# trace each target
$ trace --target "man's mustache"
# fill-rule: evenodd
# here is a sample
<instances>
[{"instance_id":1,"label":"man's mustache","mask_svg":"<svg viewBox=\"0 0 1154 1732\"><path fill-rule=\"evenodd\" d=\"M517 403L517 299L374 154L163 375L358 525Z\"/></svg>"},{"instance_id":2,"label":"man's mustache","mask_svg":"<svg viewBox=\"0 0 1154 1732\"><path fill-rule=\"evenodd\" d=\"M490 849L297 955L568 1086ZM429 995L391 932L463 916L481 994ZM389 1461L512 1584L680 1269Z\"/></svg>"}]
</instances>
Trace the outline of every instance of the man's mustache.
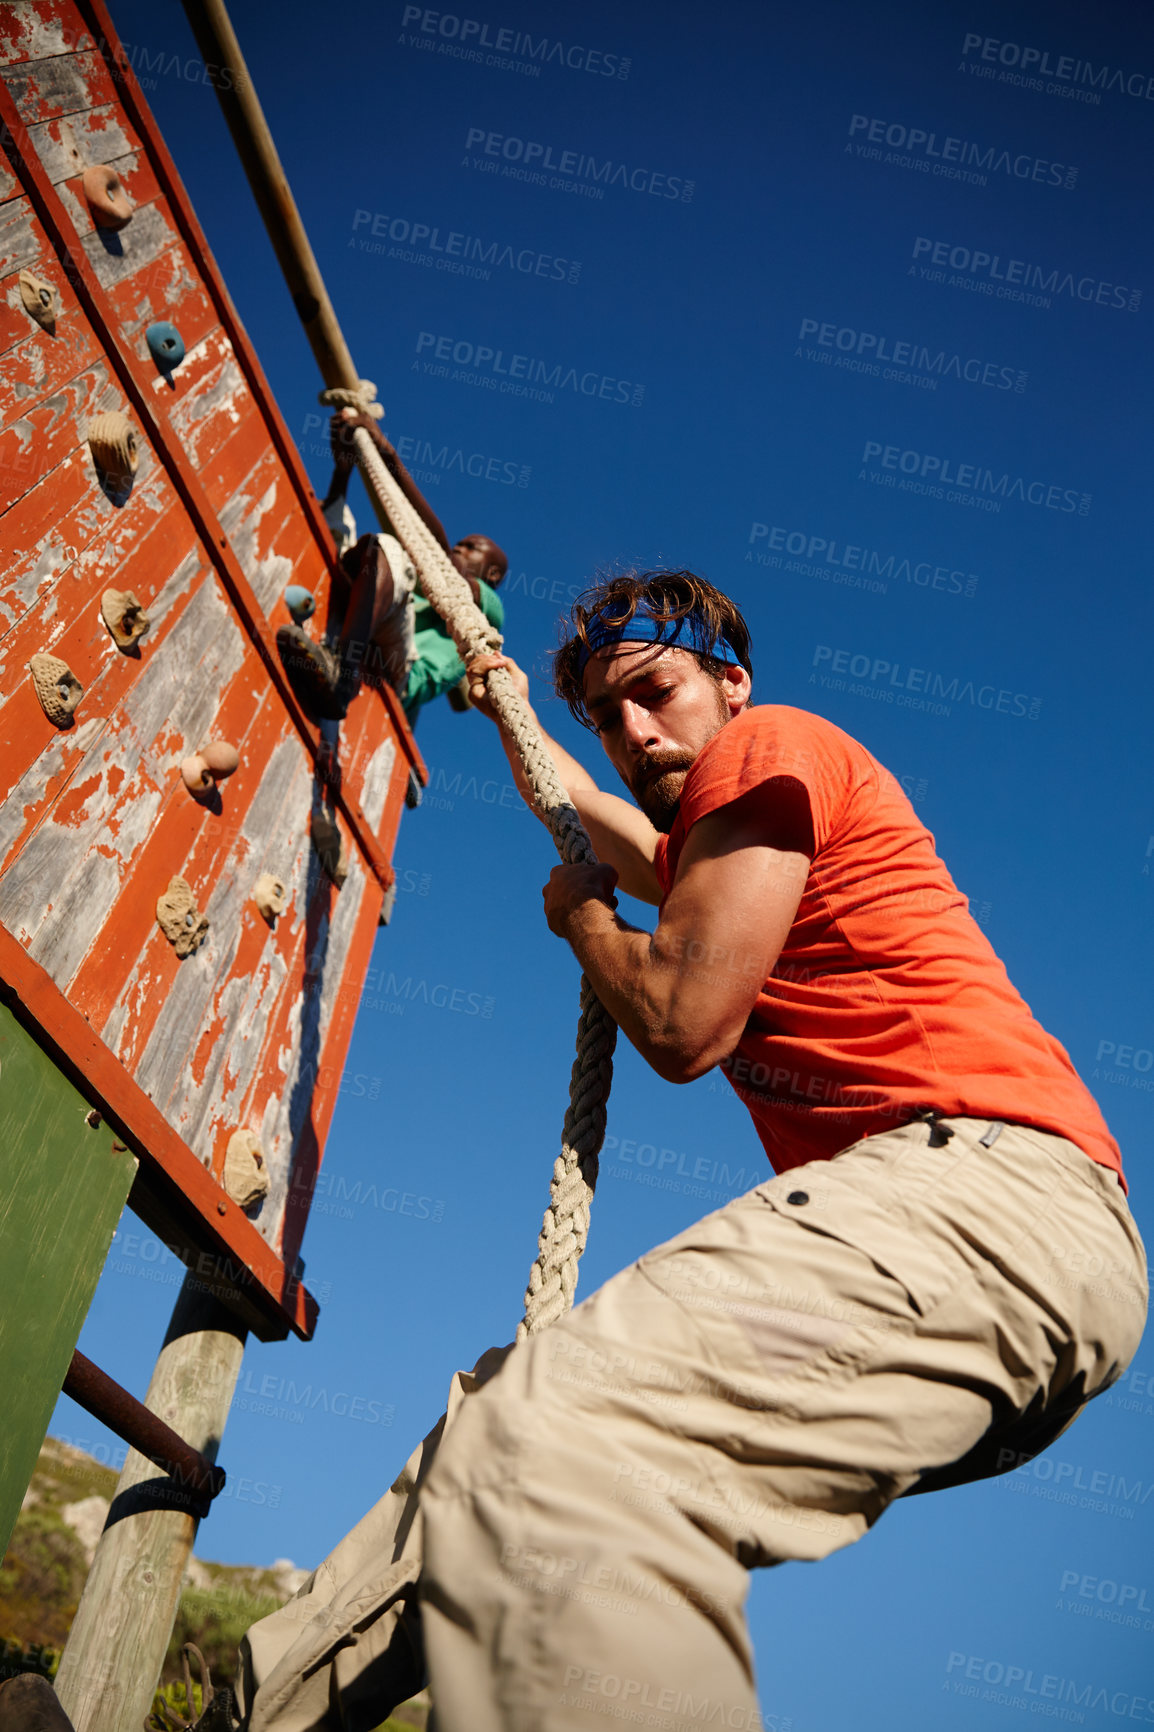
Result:
<instances>
[{"instance_id":1,"label":"man's mustache","mask_svg":"<svg viewBox=\"0 0 1154 1732\"><path fill-rule=\"evenodd\" d=\"M695 755L675 750L651 754L639 762L635 768L631 779L633 791L638 795L660 776L671 771L689 770L694 760Z\"/></svg>"}]
</instances>

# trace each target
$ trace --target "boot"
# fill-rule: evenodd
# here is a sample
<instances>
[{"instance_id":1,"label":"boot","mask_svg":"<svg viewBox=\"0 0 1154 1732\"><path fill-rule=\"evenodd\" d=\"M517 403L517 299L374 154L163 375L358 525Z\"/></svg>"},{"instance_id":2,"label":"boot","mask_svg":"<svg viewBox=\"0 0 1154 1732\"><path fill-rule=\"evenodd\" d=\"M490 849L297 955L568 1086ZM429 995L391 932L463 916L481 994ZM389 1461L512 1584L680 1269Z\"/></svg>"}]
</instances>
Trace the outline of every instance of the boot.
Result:
<instances>
[{"instance_id":1,"label":"boot","mask_svg":"<svg viewBox=\"0 0 1154 1732\"><path fill-rule=\"evenodd\" d=\"M0 1686L0 1732L73 1732L72 1723L59 1701L50 1680L37 1673L22 1673L8 1679Z\"/></svg>"},{"instance_id":2,"label":"boot","mask_svg":"<svg viewBox=\"0 0 1154 1732\"><path fill-rule=\"evenodd\" d=\"M342 671L339 659L323 645L312 640L298 624L280 626L276 633L277 646L287 677L297 698L311 714L327 719L344 719L351 694L341 677Z\"/></svg>"}]
</instances>

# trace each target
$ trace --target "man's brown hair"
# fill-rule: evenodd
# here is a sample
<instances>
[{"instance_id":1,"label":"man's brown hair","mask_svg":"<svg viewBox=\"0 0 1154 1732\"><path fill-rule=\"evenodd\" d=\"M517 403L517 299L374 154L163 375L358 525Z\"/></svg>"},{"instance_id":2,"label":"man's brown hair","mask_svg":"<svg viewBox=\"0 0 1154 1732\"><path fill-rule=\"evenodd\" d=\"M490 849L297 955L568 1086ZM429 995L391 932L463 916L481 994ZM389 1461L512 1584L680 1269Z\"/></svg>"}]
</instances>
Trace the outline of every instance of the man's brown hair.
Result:
<instances>
[{"instance_id":1,"label":"man's brown hair","mask_svg":"<svg viewBox=\"0 0 1154 1732\"><path fill-rule=\"evenodd\" d=\"M574 603L570 615L572 632L553 655L553 678L556 691L582 726L593 727L586 709L582 675L585 657L589 650L588 631L595 623L615 628L629 623L641 603L660 621L672 623L694 613L704 626L704 649L687 649L707 673L717 674L726 662L708 653L708 648L724 637L747 672L752 675L750 633L742 614L730 599L705 580L686 570L629 571L601 578Z\"/></svg>"}]
</instances>

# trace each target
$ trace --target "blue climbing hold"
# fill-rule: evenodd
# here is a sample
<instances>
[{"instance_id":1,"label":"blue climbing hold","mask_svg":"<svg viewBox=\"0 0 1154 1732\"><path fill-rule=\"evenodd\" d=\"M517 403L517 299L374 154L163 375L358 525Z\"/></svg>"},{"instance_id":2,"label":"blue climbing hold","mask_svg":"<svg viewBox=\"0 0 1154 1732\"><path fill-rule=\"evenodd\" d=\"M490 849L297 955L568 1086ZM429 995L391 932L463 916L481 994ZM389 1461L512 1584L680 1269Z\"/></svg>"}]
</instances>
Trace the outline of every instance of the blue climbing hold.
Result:
<instances>
[{"instance_id":1,"label":"blue climbing hold","mask_svg":"<svg viewBox=\"0 0 1154 1732\"><path fill-rule=\"evenodd\" d=\"M287 608L298 622L310 618L315 611L316 603L312 592L298 585L290 585L285 590L284 597Z\"/></svg>"},{"instance_id":2,"label":"blue climbing hold","mask_svg":"<svg viewBox=\"0 0 1154 1732\"><path fill-rule=\"evenodd\" d=\"M185 345L177 328L169 322L161 321L151 324L146 331L146 340L154 362L163 371L168 371L180 365L185 357Z\"/></svg>"}]
</instances>

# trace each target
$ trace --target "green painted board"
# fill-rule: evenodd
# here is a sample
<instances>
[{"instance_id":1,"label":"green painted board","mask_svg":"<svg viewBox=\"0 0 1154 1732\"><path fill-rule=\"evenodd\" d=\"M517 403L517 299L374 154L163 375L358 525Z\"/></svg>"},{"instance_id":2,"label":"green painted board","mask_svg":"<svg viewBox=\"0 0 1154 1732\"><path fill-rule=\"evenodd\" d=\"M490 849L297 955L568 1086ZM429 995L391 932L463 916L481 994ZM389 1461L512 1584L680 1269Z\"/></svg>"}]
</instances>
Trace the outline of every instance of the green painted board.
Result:
<instances>
[{"instance_id":1,"label":"green painted board","mask_svg":"<svg viewBox=\"0 0 1154 1732\"><path fill-rule=\"evenodd\" d=\"M0 1557L7 1545L136 1169L136 1159L128 1150L113 1148L114 1136L107 1124L88 1125L89 1106L6 1007L0 1006L0 1391Z\"/></svg>"}]
</instances>

